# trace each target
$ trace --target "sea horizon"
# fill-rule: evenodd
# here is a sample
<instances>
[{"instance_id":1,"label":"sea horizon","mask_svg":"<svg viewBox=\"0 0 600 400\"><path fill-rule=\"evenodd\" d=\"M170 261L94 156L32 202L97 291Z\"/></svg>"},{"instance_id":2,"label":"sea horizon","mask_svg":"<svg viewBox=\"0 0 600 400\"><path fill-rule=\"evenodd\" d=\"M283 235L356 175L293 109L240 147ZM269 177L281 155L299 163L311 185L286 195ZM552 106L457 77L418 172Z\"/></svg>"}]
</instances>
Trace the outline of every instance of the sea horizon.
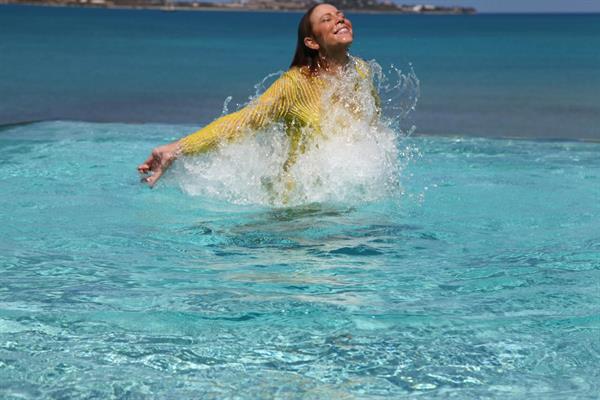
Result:
<instances>
[{"instance_id":1,"label":"sea horizon","mask_svg":"<svg viewBox=\"0 0 600 400\"><path fill-rule=\"evenodd\" d=\"M69 120L99 122L149 122L204 125L219 115L228 96L233 96L233 104L243 104L253 92L253 86L270 73L284 70L291 57L297 13L235 12L156 13L149 10L3 5L0 27L4 40L1 48L5 62L0 65L0 94L4 100L4 107L0 108L0 124L37 120ZM356 32L352 54L368 60L376 60L384 69L392 65L404 70L413 69L421 84L421 94L413 117L416 133L494 137L516 137L596 139L600 137L600 75L594 66L600 64L600 58L593 45L600 37L598 14L503 14L451 15L351 14ZM229 25L249 34L240 36ZM130 17L136 20L131 24L126 24ZM281 32L274 37L270 31Z\"/></svg>"}]
</instances>

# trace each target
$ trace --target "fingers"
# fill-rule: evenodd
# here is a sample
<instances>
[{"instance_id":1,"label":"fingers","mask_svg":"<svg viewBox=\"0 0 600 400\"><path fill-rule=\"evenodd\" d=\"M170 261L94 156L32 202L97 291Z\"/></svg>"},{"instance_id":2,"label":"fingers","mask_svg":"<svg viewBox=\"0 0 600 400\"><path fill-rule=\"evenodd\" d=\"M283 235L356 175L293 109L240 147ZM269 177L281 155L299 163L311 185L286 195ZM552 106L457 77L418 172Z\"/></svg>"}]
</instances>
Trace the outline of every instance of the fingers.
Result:
<instances>
[{"instance_id":1,"label":"fingers","mask_svg":"<svg viewBox=\"0 0 600 400\"><path fill-rule=\"evenodd\" d=\"M144 174L148 173L150 169L149 165L146 164L142 164L138 166L137 169L140 174Z\"/></svg>"},{"instance_id":2,"label":"fingers","mask_svg":"<svg viewBox=\"0 0 600 400\"><path fill-rule=\"evenodd\" d=\"M165 160L161 153L154 150L151 155L146 161L146 162L138 167L138 171L143 174L152 172L154 173L150 176L142 178L142 182L146 183L151 187L153 187L163 174L169 166L170 164L169 160Z\"/></svg>"},{"instance_id":3,"label":"fingers","mask_svg":"<svg viewBox=\"0 0 600 400\"><path fill-rule=\"evenodd\" d=\"M175 143L174 144L162 146L154 149L146 161L138 166L137 169L140 174L144 175L152 172L153 175L142 178L142 182L146 182L152 188L177 157L177 153L172 150L179 144Z\"/></svg>"},{"instance_id":4,"label":"fingers","mask_svg":"<svg viewBox=\"0 0 600 400\"><path fill-rule=\"evenodd\" d=\"M171 154L164 154L162 157L158 158L155 157L155 165L150 169L154 172L153 175L146 180L151 187L157 182L166 170L170 167L174 160Z\"/></svg>"},{"instance_id":5,"label":"fingers","mask_svg":"<svg viewBox=\"0 0 600 400\"><path fill-rule=\"evenodd\" d=\"M153 175L147 178L145 178L145 182L151 187L153 187L160 178L164 172L164 170L163 168L159 168L155 171L154 171Z\"/></svg>"},{"instance_id":6,"label":"fingers","mask_svg":"<svg viewBox=\"0 0 600 400\"><path fill-rule=\"evenodd\" d=\"M148 173L151 169L152 162L154 157L153 154L151 154L146 161L138 166L137 169L139 173L144 174Z\"/></svg>"}]
</instances>

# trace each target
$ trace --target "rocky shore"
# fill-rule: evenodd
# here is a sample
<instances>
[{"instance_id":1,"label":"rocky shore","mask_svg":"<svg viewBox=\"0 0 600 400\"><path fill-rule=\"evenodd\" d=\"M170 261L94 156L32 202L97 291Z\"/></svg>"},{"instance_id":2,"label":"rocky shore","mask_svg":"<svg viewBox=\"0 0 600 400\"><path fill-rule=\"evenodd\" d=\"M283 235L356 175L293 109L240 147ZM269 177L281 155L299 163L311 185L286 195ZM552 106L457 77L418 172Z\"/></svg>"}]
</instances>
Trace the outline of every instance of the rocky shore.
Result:
<instances>
[{"instance_id":1,"label":"rocky shore","mask_svg":"<svg viewBox=\"0 0 600 400\"><path fill-rule=\"evenodd\" d=\"M237 0L230 2L216 2L192 0L185 1L181 0L0 0L0 4L20 4L33 5L114 8L157 9L167 11L186 10L273 11L298 11L305 10L317 2L313 0ZM474 8L457 6L449 7L416 4L412 5L400 5L388 0L332 0L327 2L347 11L416 14L473 14L477 12Z\"/></svg>"}]
</instances>

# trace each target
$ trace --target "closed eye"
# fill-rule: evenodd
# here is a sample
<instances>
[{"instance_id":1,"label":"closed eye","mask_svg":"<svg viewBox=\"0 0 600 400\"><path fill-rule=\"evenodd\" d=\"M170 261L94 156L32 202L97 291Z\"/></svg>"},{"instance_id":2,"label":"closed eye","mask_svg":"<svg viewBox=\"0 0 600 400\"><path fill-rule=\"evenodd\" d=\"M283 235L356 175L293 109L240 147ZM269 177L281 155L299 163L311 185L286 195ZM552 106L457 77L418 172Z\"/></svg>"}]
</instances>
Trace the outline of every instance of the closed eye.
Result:
<instances>
[{"instance_id":1,"label":"closed eye","mask_svg":"<svg viewBox=\"0 0 600 400\"><path fill-rule=\"evenodd\" d=\"M321 22L328 22L332 20L332 15L331 13L327 13L321 18ZM343 12L339 11L337 13L336 11L336 16L345 19L345 16Z\"/></svg>"}]
</instances>

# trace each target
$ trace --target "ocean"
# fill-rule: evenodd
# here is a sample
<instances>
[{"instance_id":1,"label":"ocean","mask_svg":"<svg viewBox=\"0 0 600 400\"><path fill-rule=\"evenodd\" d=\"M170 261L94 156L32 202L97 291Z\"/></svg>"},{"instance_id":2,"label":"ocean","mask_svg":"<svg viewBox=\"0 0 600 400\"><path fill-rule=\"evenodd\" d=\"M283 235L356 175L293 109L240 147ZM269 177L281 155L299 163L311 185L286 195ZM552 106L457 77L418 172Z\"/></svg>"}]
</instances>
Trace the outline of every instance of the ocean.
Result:
<instances>
[{"instance_id":1,"label":"ocean","mask_svg":"<svg viewBox=\"0 0 600 400\"><path fill-rule=\"evenodd\" d=\"M233 96L229 109L245 102L265 76L288 66L297 13L175 12L0 6L0 399L449 399L596 399L600 390L600 148L598 140L598 15L351 16L357 33L353 54L401 69L402 75L387 74L388 83L401 83L398 112L414 110L396 124L369 131L359 124L338 127L300 158L294 172L305 191L290 204L272 203L264 184L280 167L275 156L285 145L276 126L202 156L178 159L153 190L140 183L136 168L155 146L180 138L222 113L225 97Z\"/></svg>"},{"instance_id":2,"label":"ocean","mask_svg":"<svg viewBox=\"0 0 600 400\"><path fill-rule=\"evenodd\" d=\"M234 103L244 103L253 92L253 86L270 73L288 69L294 50L299 13L203 12L165 12L149 10L111 10L72 8L3 6L0 10L0 96L0 124L38 120L68 120L102 122L149 122L194 124L200 127L220 114L225 97L232 96ZM414 117L417 133L463 136L600 139L600 55L597 44L600 40L600 15L493 15L455 16L383 15L350 15L355 31L354 55L406 70L413 68L421 83L421 96Z\"/></svg>"}]
</instances>

